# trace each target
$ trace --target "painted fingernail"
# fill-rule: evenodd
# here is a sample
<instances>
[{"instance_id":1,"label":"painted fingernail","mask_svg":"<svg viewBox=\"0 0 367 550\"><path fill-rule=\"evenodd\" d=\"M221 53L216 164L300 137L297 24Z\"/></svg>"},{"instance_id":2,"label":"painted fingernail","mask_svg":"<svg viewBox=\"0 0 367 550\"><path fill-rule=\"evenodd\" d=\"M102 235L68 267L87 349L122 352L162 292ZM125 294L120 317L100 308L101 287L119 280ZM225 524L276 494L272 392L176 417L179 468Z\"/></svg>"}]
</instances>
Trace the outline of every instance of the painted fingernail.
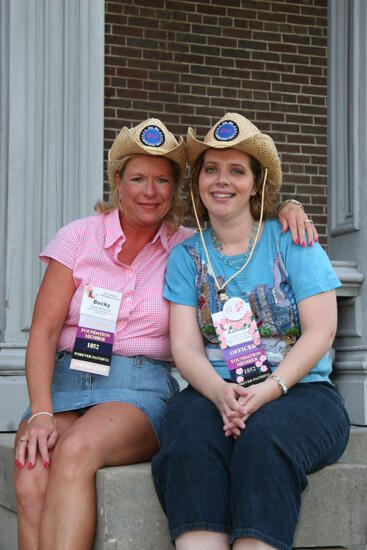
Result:
<instances>
[{"instance_id":1,"label":"painted fingernail","mask_svg":"<svg viewBox=\"0 0 367 550\"><path fill-rule=\"evenodd\" d=\"M19 463L17 459L15 459L15 464L17 467Z\"/></svg>"},{"instance_id":2,"label":"painted fingernail","mask_svg":"<svg viewBox=\"0 0 367 550\"><path fill-rule=\"evenodd\" d=\"M316 236L314 240L317 242L319 242L319 238L317 237Z\"/></svg>"},{"instance_id":3,"label":"painted fingernail","mask_svg":"<svg viewBox=\"0 0 367 550\"><path fill-rule=\"evenodd\" d=\"M48 469L49 465L49 462L48 461L44 461L44 463L43 464L45 469Z\"/></svg>"},{"instance_id":4,"label":"painted fingernail","mask_svg":"<svg viewBox=\"0 0 367 550\"><path fill-rule=\"evenodd\" d=\"M28 470L32 470L33 466L32 462L31 464L30 462L28 465Z\"/></svg>"},{"instance_id":5,"label":"painted fingernail","mask_svg":"<svg viewBox=\"0 0 367 550\"><path fill-rule=\"evenodd\" d=\"M299 240L298 239L294 239L296 240L294 241L297 246L299 244Z\"/></svg>"},{"instance_id":6,"label":"painted fingernail","mask_svg":"<svg viewBox=\"0 0 367 550\"><path fill-rule=\"evenodd\" d=\"M307 246L305 244L305 241L302 241L301 246L303 247Z\"/></svg>"},{"instance_id":7,"label":"painted fingernail","mask_svg":"<svg viewBox=\"0 0 367 550\"><path fill-rule=\"evenodd\" d=\"M20 462L18 462L18 467L20 471L23 467L23 464Z\"/></svg>"},{"instance_id":8,"label":"painted fingernail","mask_svg":"<svg viewBox=\"0 0 367 550\"><path fill-rule=\"evenodd\" d=\"M313 245L313 241L310 241L309 244L310 247L314 246Z\"/></svg>"}]
</instances>

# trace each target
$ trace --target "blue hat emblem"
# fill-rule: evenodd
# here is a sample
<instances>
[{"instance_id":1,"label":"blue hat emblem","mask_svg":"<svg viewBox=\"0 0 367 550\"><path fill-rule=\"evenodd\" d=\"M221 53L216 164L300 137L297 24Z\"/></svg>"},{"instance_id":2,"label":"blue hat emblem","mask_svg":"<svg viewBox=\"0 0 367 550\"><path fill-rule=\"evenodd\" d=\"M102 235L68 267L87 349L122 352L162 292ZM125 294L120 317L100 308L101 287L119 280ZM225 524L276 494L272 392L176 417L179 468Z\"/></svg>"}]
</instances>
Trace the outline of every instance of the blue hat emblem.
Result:
<instances>
[{"instance_id":1,"label":"blue hat emblem","mask_svg":"<svg viewBox=\"0 0 367 550\"><path fill-rule=\"evenodd\" d=\"M140 137L141 141L144 145L152 147L160 147L165 141L165 137L162 130L157 126L153 125L145 127L141 132Z\"/></svg>"},{"instance_id":2,"label":"blue hat emblem","mask_svg":"<svg viewBox=\"0 0 367 550\"><path fill-rule=\"evenodd\" d=\"M214 138L218 141L230 141L236 138L239 133L239 127L234 121L230 120L225 120L216 127L214 131Z\"/></svg>"}]
</instances>

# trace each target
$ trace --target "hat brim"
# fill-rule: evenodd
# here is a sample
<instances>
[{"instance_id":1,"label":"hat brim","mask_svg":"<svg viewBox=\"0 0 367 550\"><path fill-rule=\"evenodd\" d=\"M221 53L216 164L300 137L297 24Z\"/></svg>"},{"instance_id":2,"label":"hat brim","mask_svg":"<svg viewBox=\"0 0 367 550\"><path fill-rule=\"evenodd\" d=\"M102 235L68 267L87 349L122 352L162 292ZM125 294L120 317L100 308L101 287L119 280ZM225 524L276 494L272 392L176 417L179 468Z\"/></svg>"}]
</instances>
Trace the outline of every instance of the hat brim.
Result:
<instances>
[{"instance_id":1,"label":"hat brim","mask_svg":"<svg viewBox=\"0 0 367 550\"><path fill-rule=\"evenodd\" d=\"M196 138L194 130L190 127L187 134L187 153L191 170L200 155L205 151L209 149L236 149L246 153L252 156L258 160L263 168L267 168L268 172L268 177L276 186L281 186L282 180L282 172L279 157L274 143L270 136L260 133L255 133L241 141L232 145L230 141L226 141L215 143L205 143Z\"/></svg>"},{"instance_id":2,"label":"hat brim","mask_svg":"<svg viewBox=\"0 0 367 550\"><path fill-rule=\"evenodd\" d=\"M115 162L116 161L121 160L125 157L137 154L152 156L156 156L166 158L176 163L180 168L180 181L184 177L187 159L186 145L181 135L177 146L169 150L168 150L163 147L155 148L156 147L143 146L136 140L127 127L124 127L116 138L110 150L107 169L109 182L112 187L114 186L114 181L115 171L112 170L111 161Z\"/></svg>"}]
</instances>

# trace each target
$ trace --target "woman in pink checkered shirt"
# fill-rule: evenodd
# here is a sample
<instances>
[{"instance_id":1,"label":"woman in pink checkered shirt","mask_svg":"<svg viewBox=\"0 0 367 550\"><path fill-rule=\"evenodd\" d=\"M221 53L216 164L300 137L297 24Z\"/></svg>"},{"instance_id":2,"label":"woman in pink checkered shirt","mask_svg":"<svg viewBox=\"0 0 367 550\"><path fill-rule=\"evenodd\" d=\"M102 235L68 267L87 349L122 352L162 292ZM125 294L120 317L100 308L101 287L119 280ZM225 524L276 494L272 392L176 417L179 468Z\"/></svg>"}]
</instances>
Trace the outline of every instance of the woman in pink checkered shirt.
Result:
<instances>
[{"instance_id":1,"label":"woman in pink checkered shirt","mask_svg":"<svg viewBox=\"0 0 367 550\"><path fill-rule=\"evenodd\" d=\"M35 306L26 360L26 368L30 406L24 414L17 434L15 450L15 486L17 499L19 547L23 549L88 549L92 547L96 525L95 473L99 468L149 461L158 450L160 426L168 403L180 388L170 373L171 358L168 329L168 304L162 297L165 269L170 249L193 233L180 225L183 218L181 190L186 164L186 149L182 138L178 142L159 119L149 119L131 129L123 128L116 138L109 152L108 175L111 188L111 202L97 204L99 215L78 220L62 228L41 254L41 259L48 264ZM94 288L122 293L113 340L113 353L108 376L69 368L75 352L83 293L93 293ZM304 233L305 215L301 209L290 205L282 211L289 221L283 219L285 229L290 225L294 240ZM310 232L310 240L316 236Z\"/></svg>"}]
</instances>

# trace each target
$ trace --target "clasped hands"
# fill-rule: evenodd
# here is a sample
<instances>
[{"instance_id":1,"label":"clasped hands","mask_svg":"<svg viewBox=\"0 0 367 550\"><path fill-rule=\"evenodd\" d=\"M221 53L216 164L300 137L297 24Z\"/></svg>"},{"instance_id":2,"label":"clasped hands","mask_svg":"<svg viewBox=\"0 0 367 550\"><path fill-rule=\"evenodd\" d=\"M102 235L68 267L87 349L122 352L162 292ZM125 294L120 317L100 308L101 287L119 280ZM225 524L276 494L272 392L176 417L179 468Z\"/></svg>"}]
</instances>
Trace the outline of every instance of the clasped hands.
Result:
<instances>
[{"instance_id":1,"label":"clasped hands","mask_svg":"<svg viewBox=\"0 0 367 550\"><path fill-rule=\"evenodd\" d=\"M274 399L273 389L272 384L268 384L267 381L252 385L246 388L234 383L228 383L223 380L219 382L215 392L215 403L223 419L223 430L226 437L233 436L235 440L240 436L242 431L246 428L246 423L249 417L258 410L261 406Z\"/></svg>"}]
</instances>

